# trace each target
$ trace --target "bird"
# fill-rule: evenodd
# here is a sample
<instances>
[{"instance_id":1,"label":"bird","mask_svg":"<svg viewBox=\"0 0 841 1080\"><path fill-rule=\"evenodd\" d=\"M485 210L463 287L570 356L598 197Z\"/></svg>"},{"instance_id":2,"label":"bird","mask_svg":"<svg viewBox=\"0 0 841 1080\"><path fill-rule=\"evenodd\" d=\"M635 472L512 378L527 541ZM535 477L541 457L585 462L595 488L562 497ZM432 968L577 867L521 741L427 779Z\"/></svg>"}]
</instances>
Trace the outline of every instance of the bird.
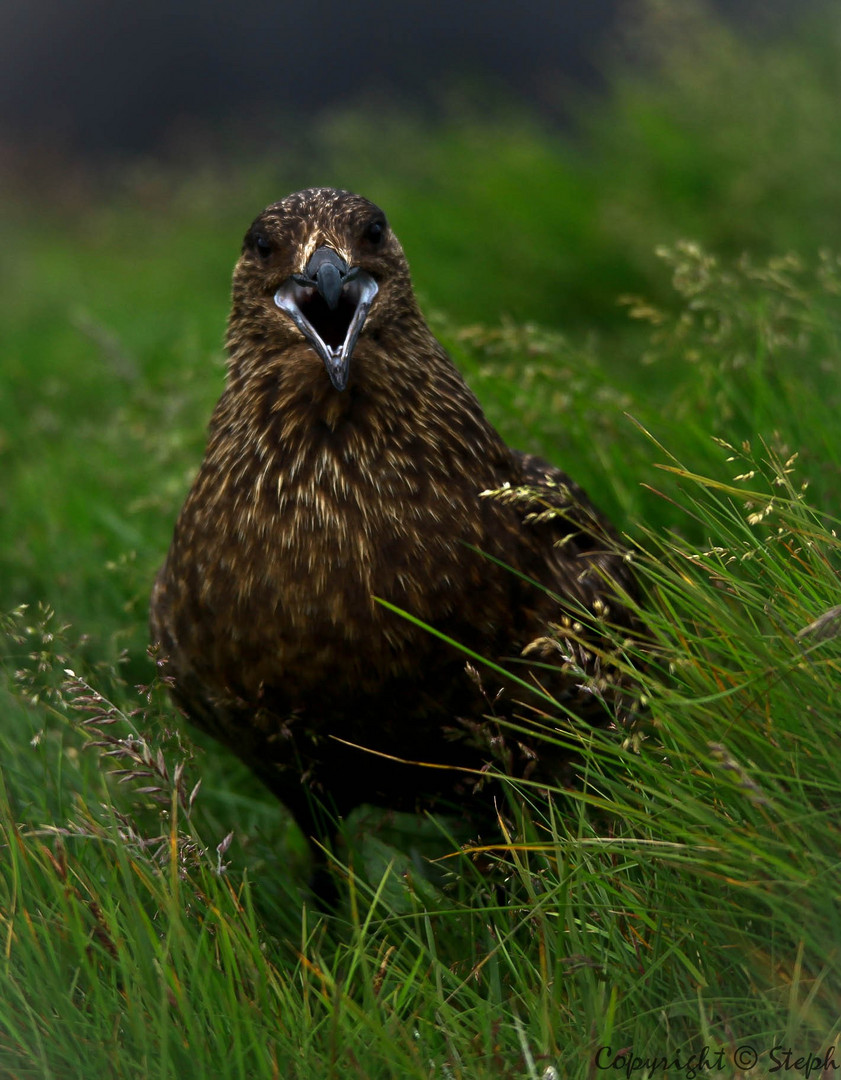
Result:
<instances>
[{"instance_id":1,"label":"bird","mask_svg":"<svg viewBox=\"0 0 841 1080\"><path fill-rule=\"evenodd\" d=\"M151 633L175 701L190 721L231 749L292 813L305 836L317 845L336 822L363 803L398 811L471 812L484 806L500 773L552 784L563 776L568 753L544 733L561 731L553 716L575 715L596 726L623 723L627 686L615 652L638 628L636 570L615 529L570 476L540 458L508 447L425 320L415 296L406 255L382 209L359 194L321 186L296 192L267 207L248 228L234 272L226 342L229 360L225 387L212 415L204 457L175 524L171 546L154 583L150 608Z\"/></svg>"}]
</instances>

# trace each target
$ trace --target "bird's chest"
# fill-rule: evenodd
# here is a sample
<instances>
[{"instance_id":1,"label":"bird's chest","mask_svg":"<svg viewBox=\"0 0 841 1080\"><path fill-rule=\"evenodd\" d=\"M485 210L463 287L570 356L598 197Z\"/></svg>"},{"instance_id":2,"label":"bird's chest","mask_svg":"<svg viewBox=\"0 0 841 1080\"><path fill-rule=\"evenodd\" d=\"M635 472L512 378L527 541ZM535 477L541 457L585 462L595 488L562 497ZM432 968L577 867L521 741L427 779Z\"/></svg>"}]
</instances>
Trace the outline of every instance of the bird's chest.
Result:
<instances>
[{"instance_id":1,"label":"bird's chest","mask_svg":"<svg viewBox=\"0 0 841 1080\"><path fill-rule=\"evenodd\" d=\"M192 665L212 670L214 680L249 701L267 688L283 686L290 706L332 688L337 695L371 692L400 680L419 666L434 670L440 644L428 632L378 602L385 601L475 647L490 639L510 578L476 553L476 547L510 563L509 553L494 542L487 517L492 508L479 494L490 478L458 466L458 456L447 451L445 439L375 438L373 426L349 423L337 431L308 422L304 437L296 441L283 426L252 431L233 444L228 430L219 425L180 520L168 575L173 588L192 595L180 597L179 609L203 614L178 627L176 634Z\"/></svg>"},{"instance_id":2,"label":"bird's chest","mask_svg":"<svg viewBox=\"0 0 841 1080\"><path fill-rule=\"evenodd\" d=\"M255 460L229 491L227 502L205 518L208 549L221 553L222 566L217 568L220 591L233 606L232 619L238 626L259 627L263 643L273 636L286 652L314 648L313 638L323 642L364 635L383 635L393 641L409 631L409 623L400 630L376 598L384 599L425 620L436 620L449 612L464 589L476 586L465 544L482 544L476 481L461 482L446 468L384 449L380 456L341 455L329 444L302 460L267 462Z\"/></svg>"}]
</instances>

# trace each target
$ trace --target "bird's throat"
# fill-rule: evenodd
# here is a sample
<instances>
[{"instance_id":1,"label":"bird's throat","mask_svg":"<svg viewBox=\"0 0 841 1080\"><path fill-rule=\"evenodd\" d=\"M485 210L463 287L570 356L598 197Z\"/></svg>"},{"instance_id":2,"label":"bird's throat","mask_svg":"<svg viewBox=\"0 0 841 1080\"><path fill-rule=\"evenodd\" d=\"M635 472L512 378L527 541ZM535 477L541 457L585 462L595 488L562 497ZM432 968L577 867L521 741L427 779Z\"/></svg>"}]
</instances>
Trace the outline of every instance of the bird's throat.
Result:
<instances>
[{"instance_id":1,"label":"bird's throat","mask_svg":"<svg viewBox=\"0 0 841 1080\"><path fill-rule=\"evenodd\" d=\"M321 419L324 425L334 434L339 432L343 424L347 422L348 416L354 400L348 395L335 392L328 395L324 401Z\"/></svg>"}]
</instances>

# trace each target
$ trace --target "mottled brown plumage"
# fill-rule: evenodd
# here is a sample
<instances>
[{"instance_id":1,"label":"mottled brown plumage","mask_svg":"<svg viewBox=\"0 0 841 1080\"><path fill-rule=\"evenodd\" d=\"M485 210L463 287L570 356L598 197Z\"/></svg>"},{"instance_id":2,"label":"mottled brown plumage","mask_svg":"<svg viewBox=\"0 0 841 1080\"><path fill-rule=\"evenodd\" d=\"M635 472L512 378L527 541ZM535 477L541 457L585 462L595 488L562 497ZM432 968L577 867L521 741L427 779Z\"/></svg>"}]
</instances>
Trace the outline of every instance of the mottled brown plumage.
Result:
<instances>
[{"instance_id":1,"label":"mottled brown plumage","mask_svg":"<svg viewBox=\"0 0 841 1080\"><path fill-rule=\"evenodd\" d=\"M385 599L490 660L503 661L522 654L558 665L539 679L559 700L596 722L608 722L610 710L599 701L610 666L562 632L582 606L623 626L633 624L615 591L634 593L632 574L612 531L584 494L563 472L506 446L423 319L415 299L403 250L378 207L358 196L325 188L295 193L264 210L249 230L234 274L227 385L213 415L205 458L178 519L170 552L155 584L151 607L152 637L161 644L178 702L195 722L231 747L293 812L307 835L320 830L311 810L311 791L341 815L363 802L401 809L478 801L473 774L401 764L381 755L479 770L495 757L513 771L550 779L561 770L560 757L526 736L513 738L486 717L491 706L465 671L465 655L377 602ZM528 715L527 691L508 686L496 707L499 716ZM505 487L534 489L501 497L482 494ZM486 673L484 694L494 696L499 679ZM537 520L527 516L548 508L560 511Z\"/></svg>"}]
</instances>

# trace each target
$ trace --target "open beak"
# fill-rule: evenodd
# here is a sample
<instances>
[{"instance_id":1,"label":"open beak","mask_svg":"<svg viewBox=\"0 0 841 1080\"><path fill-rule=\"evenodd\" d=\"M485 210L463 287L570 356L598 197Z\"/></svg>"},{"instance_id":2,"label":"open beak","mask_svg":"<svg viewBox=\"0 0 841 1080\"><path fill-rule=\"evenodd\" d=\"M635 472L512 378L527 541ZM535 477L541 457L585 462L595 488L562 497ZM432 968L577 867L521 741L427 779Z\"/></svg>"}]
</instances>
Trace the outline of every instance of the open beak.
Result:
<instances>
[{"instance_id":1,"label":"open beak","mask_svg":"<svg viewBox=\"0 0 841 1080\"><path fill-rule=\"evenodd\" d=\"M303 274L293 274L276 292L274 298L276 305L291 318L323 361L333 385L339 391L343 391L348 384L349 367L354 348L378 288L373 277L358 267L349 268L343 259L331 248L321 246L313 254Z\"/></svg>"}]
</instances>

